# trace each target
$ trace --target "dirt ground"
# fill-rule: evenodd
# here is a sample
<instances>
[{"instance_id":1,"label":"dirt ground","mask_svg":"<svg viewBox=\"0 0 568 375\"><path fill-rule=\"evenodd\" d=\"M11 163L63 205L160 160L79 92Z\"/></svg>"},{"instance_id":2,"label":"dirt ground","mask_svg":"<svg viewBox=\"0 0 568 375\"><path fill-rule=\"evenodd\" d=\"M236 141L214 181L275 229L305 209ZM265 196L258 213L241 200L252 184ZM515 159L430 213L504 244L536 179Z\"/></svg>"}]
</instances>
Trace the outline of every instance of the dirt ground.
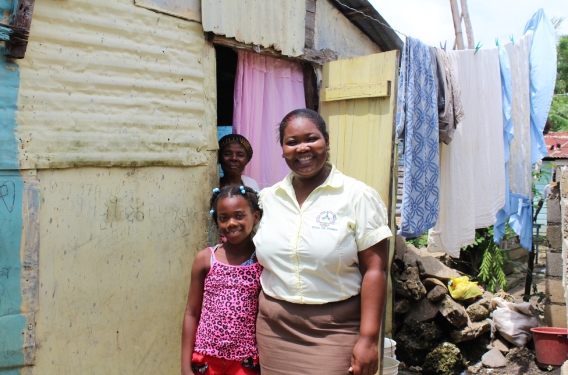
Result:
<instances>
[{"instance_id":1,"label":"dirt ground","mask_svg":"<svg viewBox=\"0 0 568 375\"><path fill-rule=\"evenodd\" d=\"M530 343L528 348L516 349L512 349L506 356L508 363L506 367L502 368L488 368L482 367L476 372L471 372L466 370L463 374L492 375L539 375L543 374L558 375L562 374L560 368L554 369L541 369L536 365L535 358L535 353L532 349L532 343ZM542 292L546 293L545 284L546 258L546 249L544 246L539 249L538 260L534 267L533 281L537 286L538 292ZM524 282L521 282L516 286L507 292L511 294L515 297L515 302L523 302L524 286ZM421 373L413 372L406 369L399 369L399 374L406 375L417 375ZM530 301L533 306L537 310L542 307L537 304L538 297L533 297ZM519 279L525 276L518 274Z\"/></svg>"}]
</instances>

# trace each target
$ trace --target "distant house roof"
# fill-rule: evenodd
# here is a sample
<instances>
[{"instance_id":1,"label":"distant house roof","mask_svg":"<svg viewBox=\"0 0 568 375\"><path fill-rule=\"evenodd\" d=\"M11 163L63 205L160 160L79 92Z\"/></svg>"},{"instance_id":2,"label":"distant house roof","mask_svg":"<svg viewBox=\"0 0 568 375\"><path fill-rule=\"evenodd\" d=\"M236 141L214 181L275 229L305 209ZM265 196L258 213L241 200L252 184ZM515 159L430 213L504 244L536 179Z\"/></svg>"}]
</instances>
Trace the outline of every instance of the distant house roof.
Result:
<instances>
[{"instance_id":1,"label":"distant house roof","mask_svg":"<svg viewBox=\"0 0 568 375\"><path fill-rule=\"evenodd\" d=\"M331 0L340 12L341 12L356 26L384 51L397 50L402 50L404 43L392 28L389 26L387 22L371 4L368 0ZM371 19L363 16L360 12L381 22L381 24ZM357 9L355 11L342 5L344 4L351 8Z\"/></svg>"},{"instance_id":2,"label":"distant house roof","mask_svg":"<svg viewBox=\"0 0 568 375\"><path fill-rule=\"evenodd\" d=\"M548 151L548 158L557 159L568 159L568 132L550 132L544 136Z\"/></svg>"}]
</instances>

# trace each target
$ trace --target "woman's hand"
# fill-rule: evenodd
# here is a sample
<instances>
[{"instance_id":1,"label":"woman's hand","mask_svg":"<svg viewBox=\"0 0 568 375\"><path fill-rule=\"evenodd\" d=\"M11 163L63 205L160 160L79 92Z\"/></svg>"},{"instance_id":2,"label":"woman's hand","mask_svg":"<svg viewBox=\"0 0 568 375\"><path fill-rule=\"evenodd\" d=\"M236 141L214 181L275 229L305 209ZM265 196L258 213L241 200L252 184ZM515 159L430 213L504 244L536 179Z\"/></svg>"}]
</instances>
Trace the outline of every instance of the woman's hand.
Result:
<instances>
[{"instance_id":1,"label":"woman's hand","mask_svg":"<svg viewBox=\"0 0 568 375\"><path fill-rule=\"evenodd\" d=\"M190 369L182 370L181 375L194 375L194 373L191 369L190 367Z\"/></svg>"},{"instance_id":2,"label":"woman's hand","mask_svg":"<svg viewBox=\"0 0 568 375\"><path fill-rule=\"evenodd\" d=\"M351 364L349 371L355 375L374 375L377 373L379 364L378 351L378 344L376 341L360 337L355 346L352 353Z\"/></svg>"}]
</instances>

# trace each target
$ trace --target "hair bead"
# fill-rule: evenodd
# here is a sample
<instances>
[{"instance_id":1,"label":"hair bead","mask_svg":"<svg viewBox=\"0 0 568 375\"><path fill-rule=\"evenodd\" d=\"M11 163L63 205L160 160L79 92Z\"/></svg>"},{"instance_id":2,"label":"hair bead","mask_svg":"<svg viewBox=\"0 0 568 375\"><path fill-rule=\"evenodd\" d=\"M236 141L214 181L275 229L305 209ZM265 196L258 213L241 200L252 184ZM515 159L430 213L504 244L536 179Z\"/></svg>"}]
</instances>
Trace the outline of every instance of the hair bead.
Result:
<instances>
[{"instance_id":1,"label":"hair bead","mask_svg":"<svg viewBox=\"0 0 568 375\"><path fill-rule=\"evenodd\" d=\"M220 189L218 188L214 188L213 190L213 194L214 193L216 194L220 192Z\"/></svg>"},{"instance_id":2,"label":"hair bead","mask_svg":"<svg viewBox=\"0 0 568 375\"><path fill-rule=\"evenodd\" d=\"M242 195L243 193L243 196L246 192L245 188L243 187L245 186L240 186L239 188Z\"/></svg>"},{"instance_id":3,"label":"hair bead","mask_svg":"<svg viewBox=\"0 0 568 375\"><path fill-rule=\"evenodd\" d=\"M210 209L210 213L212 216L215 212L216 211L212 209L211 211Z\"/></svg>"}]
</instances>

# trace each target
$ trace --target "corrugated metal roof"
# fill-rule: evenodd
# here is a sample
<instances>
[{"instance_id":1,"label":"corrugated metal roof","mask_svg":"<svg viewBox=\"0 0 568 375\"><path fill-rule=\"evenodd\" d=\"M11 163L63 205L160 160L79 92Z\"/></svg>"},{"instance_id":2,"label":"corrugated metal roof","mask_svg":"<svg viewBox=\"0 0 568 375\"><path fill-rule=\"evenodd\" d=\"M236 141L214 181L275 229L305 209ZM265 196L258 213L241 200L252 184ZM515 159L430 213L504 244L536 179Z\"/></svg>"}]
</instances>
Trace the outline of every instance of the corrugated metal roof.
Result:
<instances>
[{"instance_id":1,"label":"corrugated metal roof","mask_svg":"<svg viewBox=\"0 0 568 375\"><path fill-rule=\"evenodd\" d=\"M136 5L150 9L190 20L201 21L201 0L135 0Z\"/></svg>"},{"instance_id":2,"label":"corrugated metal roof","mask_svg":"<svg viewBox=\"0 0 568 375\"><path fill-rule=\"evenodd\" d=\"M306 7L305 0L202 0L202 21L204 30L235 39L240 42L274 48L289 56L298 56L303 54L305 39L305 25Z\"/></svg>"},{"instance_id":3,"label":"corrugated metal roof","mask_svg":"<svg viewBox=\"0 0 568 375\"><path fill-rule=\"evenodd\" d=\"M129 0L103 0L99 1L75 0L72 6L64 2L48 1L36 1L26 59L19 61L21 82L18 102L17 137L20 143L20 164L22 168L39 168L87 166L181 165L204 165L213 154L206 149L215 149L215 100L214 55L213 48L205 44L201 25L137 7Z\"/></svg>"}]
</instances>

